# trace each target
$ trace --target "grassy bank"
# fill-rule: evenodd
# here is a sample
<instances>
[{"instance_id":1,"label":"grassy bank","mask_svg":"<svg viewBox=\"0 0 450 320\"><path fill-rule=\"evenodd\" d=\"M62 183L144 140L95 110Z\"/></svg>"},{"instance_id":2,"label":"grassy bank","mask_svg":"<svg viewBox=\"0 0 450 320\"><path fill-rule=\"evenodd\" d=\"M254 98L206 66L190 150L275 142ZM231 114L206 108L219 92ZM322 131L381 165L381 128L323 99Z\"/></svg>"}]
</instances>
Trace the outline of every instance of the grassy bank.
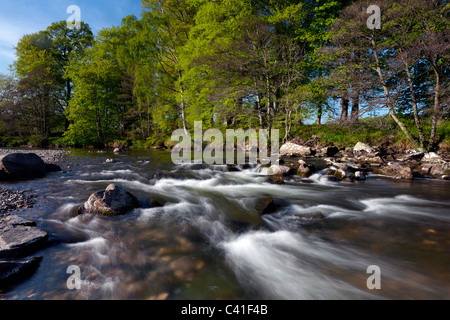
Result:
<instances>
[{"instance_id":1,"label":"grassy bank","mask_svg":"<svg viewBox=\"0 0 450 320\"><path fill-rule=\"evenodd\" d=\"M293 131L293 137L300 142L306 142L314 136L325 146L333 144L340 148L351 147L360 141L374 146L385 145L398 148L399 150L410 149L414 147L390 117L377 117L364 119L355 124L329 123L321 125L309 125L296 127ZM443 121L437 130L436 145L435 150L439 149L446 152L450 151L450 121ZM414 137L419 136L412 119L405 118L403 120ZM427 121L422 124L426 142L428 142L431 129L431 122Z\"/></svg>"},{"instance_id":2,"label":"grassy bank","mask_svg":"<svg viewBox=\"0 0 450 320\"><path fill-rule=\"evenodd\" d=\"M311 125L306 125L294 126L291 132L293 140L300 144L311 143L320 145L324 147L334 145L340 148L352 147L359 141L375 146L388 146L402 151L414 147L390 117L381 117L361 119L358 123L353 124L336 122L331 122L320 125L315 124ZM145 149L156 147L171 147L176 143L171 141L171 137L161 135L161 133L155 133L146 140L116 139L107 144L106 147L111 148L122 148ZM65 144L63 137L54 137L42 139L36 136L26 138L0 137L0 147L21 147L28 146L57 148L70 146ZM443 121L438 127L437 132L436 144L434 150L438 150L444 152L450 152L450 121ZM405 117L402 120L415 138L418 136L413 119ZM426 142L428 142L429 135L431 130L431 121L424 121L422 124ZM97 146L74 146L84 148L101 148L105 146L95 145ZM284 137L284 129L280 129L280 138ZM225 138L225 129L221 129L222 132Z\"/></svg>"}]
</instances>

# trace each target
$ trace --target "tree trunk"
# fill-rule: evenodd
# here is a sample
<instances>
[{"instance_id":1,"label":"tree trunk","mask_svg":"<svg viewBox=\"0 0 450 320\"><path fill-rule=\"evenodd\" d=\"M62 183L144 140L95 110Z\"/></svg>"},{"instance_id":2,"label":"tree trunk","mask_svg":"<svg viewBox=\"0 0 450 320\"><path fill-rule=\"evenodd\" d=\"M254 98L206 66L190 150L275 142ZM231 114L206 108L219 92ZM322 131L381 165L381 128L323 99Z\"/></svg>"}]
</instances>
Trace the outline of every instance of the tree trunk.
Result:
<instances>
[{"instance_id":1,"label":"tree trunk","mask_svg":"<svg viewBox=\"0 0 450 320\"><path fill-rule=\"evenodd\" d=\"M397 116L395 112L389 91L381 69L380 62L377 50L377 47L374 39L372 39L373 52L374 54L376 65L376 70L378 74L381 84L383 88L386 99L386 104L389 110L390 115L401 129L411 143L416 147L418 147L418 145L414 138L411 135L401 120Z\"/></svg>"},{"instance_id":2,"label":"tree trunk","mask_svg":"<svg viewBox=\"0 0 450 320\"><path fill-rule=\"evenodd\" d=\"M435 73L436 79L436 84L434 92L435 95L434 100L434 108L432 118L431 130L428 148L432 148L434 145L436 136L437 126L438 121L441 117L440 112L439 100L440 101L439 97L440 91L440 77L438 69L436 64L434 62L433 64L433 68Z\"/></svg>"},{"instance_id":3,"label":"tree trunk","mask_svg":"<svg viewBox=\"0 0 450 320\"><path fill-rule=\"evenodd\" d=\"M101 125L101 121L99 112L98 108L95 109L96 113L96 117L97 133L98 139L101 141L99 142L103 142L103 134Z\"/></svg>"},{"instance_id":4,"label":"tree trunk","mask_svg":"<svg viewBox=\"0 0 450 320\"><path fill-rule=\"evenodd\" d=\"M286 108L285 121L285 135L283 139L283 141L284 143L288 141L291 136L290 131L291 131L292 121L291 119L292 109L288 110L290 109Z\"/></svg>"},{"instance_id":5,"label":"tree trunk","mask_svg":"<svg viewBox=\"0 0 450 320\"><path fill-rule=\"evenodd\" d=\"M71 80L69 79L67 79L66 84L67 91L66 98L66 108L65 110L67 114L67 108L69 107L69 103L71 99L71 91L72 89L71 84ZM67 131L69 127L70 123L66 116L65 121L65 131Z\"/></svg>"},{"instance_id":6,"label":"tree trunk","mask_svg":"<svg viewBox=\"0 0 450 320\"><path fill-rule=\"evenodd\" d=\"M236 99L236 101L234 111L233 117L231 125L232 126L236 125L237 119L237 115L238 115L240 110L242 109L243 99L244 98L240 97Z\"/></svg>"},{"instance_id":7,"label":"tree trunk","mask_svg":"<svg viewBox=\"0 0 450 320\"><path fill-rule=\"evenodd\" d=\"M411 100L416 127L418 131L420 148L424 148L424 139L423 130L421 125L419 116L418 111L417 101L416 98L410 70L410 68L409 64L406 59L402 57L402 59L405 69L407 75L407 79L411 96Z\"/></svg>"},{"instance_id":8,"label":"tree trunk","mask_svg":"<svg viewBox=\"0 0 450 320\"><path fill-rule=\"evenodd\" d=\"M184 91L183 86L180 82L180 105L182 116L182 121L183 129L186 135L190 134L189 133L187 129L186 117L185 113L184 96ZM179 72L179 77L180 81L182 77L182 73L180 70Z\"/></svg>"},{"instance_id":9,"label":"tree trunk","mask_svg":"<svg viewBox=\"0 0 450 320\"><path fill-rule=\"evenodd\" d=\"M321 125L321 121L323 110L322 106L322 102L319 102L318 108L318 112L317 125Z\"/></svg>"},{"instance_id":10,"label":"tree trunk","mask_svg":"<svg viewBox=\"0 0 450 320\"><path fill-rule=\"evenodd\" d=\"M357 89L353 89L352 94L352 98L351 117L351 123L357 123L359 119L359 92Z\"/></svg>"},{"instance_id":11,"label":"tree trunk","mask_svg":"<svg viewBox=\"0 0 450 320\"><path fill-rule=\"evenodd\" d=\"M266 76L266 81L267 89L266 87L267 93L267 119L268 137L270 141L271 135L271 102L272 104L271 95L271 89L269 76L267 71Z\"/></svg>"},{"instance_id":12,"label":"tree trunk","mask_svg":"<svg viewBox=\"0 0 450 320\"><path fill-rule=\"evenodd\" d=\"M344 92L341 98L340 106L341 108L340 117L340 121L344 122L348 120L348 112L349 102L348 93L346 92Z\"/></svg>"},{"instance_id":13,"label":"tree trunk","mask_svg":"<svg viewBox=\"0 0 450 320\"><path fill-rule=\"evenodd\" d=\"M263 127L263 116L261 102L260 93L257 93L257 106L259 119L260 129L264 128Z\"/></svg>"}]
</instances>

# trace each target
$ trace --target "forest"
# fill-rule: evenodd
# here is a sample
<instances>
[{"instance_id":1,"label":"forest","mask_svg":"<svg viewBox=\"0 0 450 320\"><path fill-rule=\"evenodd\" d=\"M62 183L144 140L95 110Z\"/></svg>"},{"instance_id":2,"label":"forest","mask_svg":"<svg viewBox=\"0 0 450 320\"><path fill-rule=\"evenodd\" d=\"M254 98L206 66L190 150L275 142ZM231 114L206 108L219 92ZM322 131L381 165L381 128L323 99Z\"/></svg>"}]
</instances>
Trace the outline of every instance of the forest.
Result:
<instances>
[{"instance_id":1,"label":"forest","mask_svg":"<svg viewBox=\"0 0 450 320\"><path fill-rule=\"evenodd\" d=\"M116 145L139 148L169 146L172 132L180 128L187 132L193 132L195 121L202 121L204 129L259 128L280 130L280 138L283 142L320 133L333 142L368 139L372 131L380 140L391 134L411 147L435 150L440 143L450 149L449 100L449 3L445 0L362 0L358 1L308 0L142 0L142 15L123 17L121 25L103 29L95 35L86 23L70 28L66 21L55 22L42 31L23 36L15 48L17 58L8 74L0 75L0 146L47 146L106 147Z\"/></svg>"}]
</instances>

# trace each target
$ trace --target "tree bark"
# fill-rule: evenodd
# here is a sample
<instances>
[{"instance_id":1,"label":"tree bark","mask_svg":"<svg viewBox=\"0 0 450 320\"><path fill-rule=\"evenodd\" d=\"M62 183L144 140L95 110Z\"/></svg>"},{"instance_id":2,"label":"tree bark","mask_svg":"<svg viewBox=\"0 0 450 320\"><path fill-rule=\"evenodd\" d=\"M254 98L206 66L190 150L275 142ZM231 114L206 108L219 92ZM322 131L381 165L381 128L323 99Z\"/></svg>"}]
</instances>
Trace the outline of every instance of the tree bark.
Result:
<instances>
[{"instance_id":1,"label":"tree bark","mask_svg":"<svg viewBox=\"0 0 450 320\"><path fill-rule=\"evenodd\" d=\"M408 130L403 123L397 116L395 112L390 94L388 87L381 69L380 61L375 41L372 37L371 43L372 41L372 50L375 58L376 66L376 70L378 74L381 84L383 88L386 100L386 104L388 108L390 115L401 129L411 143L416 147L418 147L417 141L412 137Z\"/></svg>"},{"instance_id":2,"label":"tree bark","mask_svg":"<svg viewBox=\"0 0 450 320\"><path fill-rule=\"evenodd\" d=\"M319 102L318 108L318 112L317 125L321 125L321 121L323 110L322 106L322 102Z\"/></svg>"},{"instance_id":3,"label":"tree bark","mask_svg":"<svg viewBox=\"0 0 450 320\"><path fill-rule=\"evenodd\" d=\"M342 95L340 105L341 109L340 116L340 121L344 122L348 120L348 112L349 102L348 93L346 92L345 91Z\"/></svg>"},{"instance_id":4,"label":"tree bark","mask_svg":"<svg viewBox=\"0 0 450 320\"><path fill-rule=\"evenodd\" d=\"M352 98L351 117L351 123L357 123L359 119L359 92L357 89L353 88L352 94Z\"/></svg>"},{"instance_id":5,"label":"tree bark","mask_svg":"<svg viewBox=\"0 0 450 320\"><path fill-rule=\"evenodd\" d=\"M440 91L440 77L438 69L436 64L434 62L432 63L436 79L436 84L434 92L435 95L434 100L434 108L432 118L431 130L428 148L432 148L434 146L436 135L437 127L438 119L439 121L441 116L440 113L440 107L439 105L440 101L439 97Z\"/></svg>"},{"instance_id":6,"label":"tree bark","mask_svg":"<svg viewBox=\"0 0 450 320\"><path fill-rule=\"evenodd\" d=\"M182 116L182 121L183 129L186 135L190 134L189 133L187 127L186 117L185 113L184 96L184 91L183 86L180 82L180 105ZM179 71L179 78L181 81L182 77L182 73L183 72Z\"/></svg>"},{"instance_id":7,"label":"tree bark","mask_svg":"<svg viewBox=\"0 0 450 320\"><path fill-rule=\"evenodd\" d=\"M261 102L260 93L257 93L257 105L259 120L260 125L260 129L263 129L263 118Z\"/></svg>"},{"instance_id":8,"label":"tree bark","mask_svg":"<svg viewBox=\"0 0 450 320\"><path fill-rule=\"evenodd\" d=\"M423 148L424 146L424 138L423 131L420 120L418 112L417 100L416 99L410 68L409 64L405 57L402 57L402 61L404 65L407 76L407 78L409 89L411 96L411 105L412 103L414 117L417 130L418 130L419 140L420 147Z\"/></svg>"}]
</instances>

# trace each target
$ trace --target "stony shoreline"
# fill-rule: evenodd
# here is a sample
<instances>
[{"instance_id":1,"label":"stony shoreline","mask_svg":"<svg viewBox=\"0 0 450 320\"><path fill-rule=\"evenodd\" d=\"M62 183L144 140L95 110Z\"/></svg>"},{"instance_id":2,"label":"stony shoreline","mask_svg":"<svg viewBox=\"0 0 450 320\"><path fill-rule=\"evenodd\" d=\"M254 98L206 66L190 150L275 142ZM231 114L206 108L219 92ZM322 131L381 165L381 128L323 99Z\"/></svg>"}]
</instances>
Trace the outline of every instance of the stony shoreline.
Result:
<instances>
[{"instance_id":1,"label":"stony shoreline","mask_svg":"<svg viewBox=\"0 0 450 320\"><path fill-rule=\"evenodd\" d=\"M15 191L5 188L0 188L0 216L8 214L19 209L23 209L32 208L34 203L33 198L35 198L35 195L26 195L24 191Z\"/></svg>"},{"instance_id":2,"label":"stony shoreline","mask_svg":"<svg viewBox=\"0 0 450 320\"><path fill-rule=\"evenodd\" d=\"M4 289L28 277L39 267L39 263L42 257L36 256L32 256L36 251L46 244L48 238L48 234L37 227L35 222L26 220L16 215L18 210L32 208L34 204L34 199L37 195L28 194L23 190L14 190L3 187L0 190L0 292ZM34 154L38 156L44 171L50 172L61 170L60 166L65 166L68 152L61 150L36 150L0 149L0 157L4 162L5 157L11 154ZM18 166L15 171L20 170L25 167ZM7 170L11 168L3 167L3 170ZM26 161L20 165L27 165ZM3 171L3 177L7 175ZM15 178L14 174L9 178Z\"/></svg>"}]
</instances>

